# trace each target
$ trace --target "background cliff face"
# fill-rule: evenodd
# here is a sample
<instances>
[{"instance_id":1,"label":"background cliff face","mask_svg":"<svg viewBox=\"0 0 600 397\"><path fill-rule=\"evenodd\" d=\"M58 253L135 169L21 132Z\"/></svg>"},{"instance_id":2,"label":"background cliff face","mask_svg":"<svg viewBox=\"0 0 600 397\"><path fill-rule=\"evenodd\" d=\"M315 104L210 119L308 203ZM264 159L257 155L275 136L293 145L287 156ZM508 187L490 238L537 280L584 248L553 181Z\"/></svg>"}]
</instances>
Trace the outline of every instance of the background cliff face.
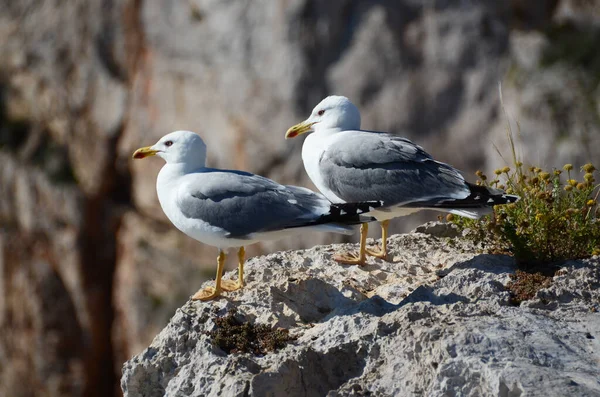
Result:
<instances>
[{"instance_id":1,"label":"background cliff face","mask_svg":"<svg viewBox=\"0 0 600 397\"><path fill-rule=\"evenodd\" d=\"M435 156L464 170L467 176L478 168L489 170L501 163L491 144L504 148L504 123L497 93L497 81L503 81L506 110L521 124L523 157L536 165L559 166L568 161L577 165L599 158L600 135L600 2L592 0L510 1L324 1L292 0L151 2L140 0L0 1L0 257L0 395L75 395L108 396L119 393L117 382L123 360L142 350L204 278L213 276L215 251L175 231L160 211L154 187L161 160L130 161L131 152L178 128L199 132L208 144L210 166L245 169L287 183L310 185L300 159L301 140L283 141L285 129L306 117L315 104L330 92L348 96L361 108L364 128L397 132L421 144ZM332 236L320 235L249 247L248 255L332 241ZM395 221L398 230L414 221Z\"/></svg>"}]
</instances>

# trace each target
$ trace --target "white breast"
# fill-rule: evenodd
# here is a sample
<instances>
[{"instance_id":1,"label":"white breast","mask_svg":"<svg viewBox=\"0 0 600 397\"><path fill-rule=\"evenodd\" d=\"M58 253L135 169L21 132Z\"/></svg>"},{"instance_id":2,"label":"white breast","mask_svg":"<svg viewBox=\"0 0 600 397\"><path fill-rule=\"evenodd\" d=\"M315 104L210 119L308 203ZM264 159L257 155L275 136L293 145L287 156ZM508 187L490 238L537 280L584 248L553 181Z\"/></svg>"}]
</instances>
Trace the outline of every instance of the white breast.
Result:
<instances>
[{"instance_id":1,"label":"white breast","mask_svg":"<svg viewBox=\"0 0 600 397\"><path fill-rule=\"evenodd\" d=\"M158 198L163 211L172 223L175 223L178 217L178 212L174 201L172 197L176 190L178 180L181 175L175 168L167 164L162 167L157 178L156 187Z\"/></svg>"},{"instance_id":2,"label":"white breast","mask_svg":"<svg viewBox=\"0 0 600 397\"><path fill-rule=\"evenodd\" d=\"M178 207L176 197L186 175L176 165L166 164L161 170L157 178L157 192L160 204L165 214L175 227L187 235L203 243L223 249L225 248L241 246L243 243L226 238L227 233L224 229L214 226L200 219L192 219L185 217Z\"/></svg>"},{"instance_id":3,"label":"white breast","mask_svg":"<svg viewBox=\"0 0 600 397\"><path fill-rule=\"evenodd\" d=\"M315 132L308 136L304 142L302 150L302 157L305 169L310 179L321 193L330 201L334 203L344 203L346 202L329 189L327 182L324 180L319 167L319 161L322 155L328 149L334 135Z\"/></svg>"}]
</instances>

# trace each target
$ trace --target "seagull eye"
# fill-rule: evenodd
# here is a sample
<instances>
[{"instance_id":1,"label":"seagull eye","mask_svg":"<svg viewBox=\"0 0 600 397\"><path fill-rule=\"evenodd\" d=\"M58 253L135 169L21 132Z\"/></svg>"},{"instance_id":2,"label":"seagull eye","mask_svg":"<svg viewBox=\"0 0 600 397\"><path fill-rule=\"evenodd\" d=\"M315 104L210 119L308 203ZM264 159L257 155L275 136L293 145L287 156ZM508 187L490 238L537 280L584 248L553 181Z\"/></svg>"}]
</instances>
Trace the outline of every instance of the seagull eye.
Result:
<instances>
[{"instance_id":1,"label":"seagull eye","mask_svg":"<svg viewBox=\"0 0 600 397\"><path fill-rule=\"evenodd\" d=\"M166 141L165 144L168 148L169 147L173 145L173 142L169 140L170 141Z\"/></svg>"},{"instance_id":2,"label":"seagull eye","mask_svg":"<svg viewBox=\"0 0 600 397\"><path fill-rule=\"evenodd\" d=\"M323 109L318 111L318 115L321 116L325 113L325 110Z\"/></svg>"}]
</instances>

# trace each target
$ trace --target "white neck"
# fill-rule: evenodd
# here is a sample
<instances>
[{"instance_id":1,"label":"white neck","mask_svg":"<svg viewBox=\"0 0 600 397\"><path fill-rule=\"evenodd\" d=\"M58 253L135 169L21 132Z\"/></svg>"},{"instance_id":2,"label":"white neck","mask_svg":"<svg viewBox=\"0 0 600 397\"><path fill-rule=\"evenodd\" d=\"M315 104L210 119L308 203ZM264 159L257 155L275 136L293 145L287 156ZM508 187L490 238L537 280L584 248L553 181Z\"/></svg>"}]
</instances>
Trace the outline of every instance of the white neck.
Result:
<instances>
[{"instance_id":1,"label":"white neck","mask_svg":"<svg viewBox=\"0 0 600 397\"><path fill-rule=\"evenodd\" d=\"M158 175L156 185L159 201L164 212L170 217L166 206L169 202L169 197L176 192L175 186L179 178L190 172L184 163L168 163L163 166Z\"/></svg>"},{"instance_id":2,"label":"white neck","mask_svg":"<svg viewBox=\"0 0 600 397\"><path fill-rule=\"evenodd\" d=\"M310 136L314 135L318 135L321 139L325 137L327 137L339 132L343 131L344 129L336 127L337 128L332 128L324 126L319 126L319 124L315 124L313 128L314 132L311 133L307 138L307 139L311 137Z\"/></svg>"}]
</instances>

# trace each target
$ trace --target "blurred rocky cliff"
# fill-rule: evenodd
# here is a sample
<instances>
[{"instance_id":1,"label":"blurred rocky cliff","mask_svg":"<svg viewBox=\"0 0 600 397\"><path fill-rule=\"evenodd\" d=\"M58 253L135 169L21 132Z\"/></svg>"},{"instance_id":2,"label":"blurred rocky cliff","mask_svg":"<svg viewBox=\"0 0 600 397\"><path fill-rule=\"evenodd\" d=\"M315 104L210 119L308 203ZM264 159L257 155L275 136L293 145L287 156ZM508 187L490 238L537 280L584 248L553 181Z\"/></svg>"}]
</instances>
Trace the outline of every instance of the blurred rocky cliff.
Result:
<instances>
[{"instance_id":1,"label":"blurred rocky cliff","mask_svg":"<svg viewBox=\"0 0 600 397\"><path fill-rule=\"evenodd\" d=\"M140 0L0 0L0 277L0 396L117 395L121 363L145 346L204 279L213 276L215 250L187 238L167 223L158 205L154 184L161 160L130 161L131 152L178 128L199 132L208 143L210 166L244 169L288 183L310 185L300 159L301 141L283 141L286 128L305 118L316 103L329 92L349 96L363 112L363 128L393 131L415 140L435 156L470 173L479 168L489 170L501 163L493 144L505 152L505 121L499 104L497 82L502 81L507 112L520 123L522 157L541 166L559 166L567 161L578 165L598 158L600 143L600 5L597 0L426 1L194 0L162 3ZM332 237L321 235L249 248L249 255L331 241Z\"/></svg>"}]
</instances>

